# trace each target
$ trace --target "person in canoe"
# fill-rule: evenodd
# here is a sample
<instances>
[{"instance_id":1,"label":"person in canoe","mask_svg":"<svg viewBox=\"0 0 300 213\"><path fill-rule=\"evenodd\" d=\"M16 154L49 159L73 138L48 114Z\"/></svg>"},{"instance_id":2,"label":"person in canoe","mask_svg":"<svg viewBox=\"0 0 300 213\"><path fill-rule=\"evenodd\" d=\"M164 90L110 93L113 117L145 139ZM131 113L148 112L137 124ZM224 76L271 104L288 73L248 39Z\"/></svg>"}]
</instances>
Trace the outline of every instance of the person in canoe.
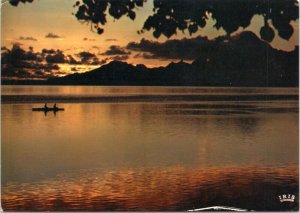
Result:
<instances>
[{"instance_id":1,"label":"person in canoe","mask_svg":"<svg viewBox=\"0 0 300 213\"><path fill-rule=\"evenodd\" d=\"M56 106L56 102L53 106L54 110L58 109L57 104Z\"/></svg>"},{"instance_id":2,"label":"person in canoe","mask_svg":"<svg viewBox=\"0 0 300 213\"><path fill-rule=\"evenodd\" d=\"M44 108L47 109L48 109L47 104L48 103L45 103Z\"/></svg>"}]
</instances>

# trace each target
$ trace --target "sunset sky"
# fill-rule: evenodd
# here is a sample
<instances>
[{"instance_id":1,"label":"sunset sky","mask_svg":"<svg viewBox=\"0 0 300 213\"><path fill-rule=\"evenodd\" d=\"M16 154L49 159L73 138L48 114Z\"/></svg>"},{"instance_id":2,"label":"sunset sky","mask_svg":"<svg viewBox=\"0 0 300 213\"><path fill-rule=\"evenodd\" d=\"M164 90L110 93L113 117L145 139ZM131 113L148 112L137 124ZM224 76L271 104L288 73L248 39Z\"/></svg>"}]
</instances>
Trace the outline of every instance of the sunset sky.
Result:
<instances>
[{"instance_id":1,"label":"sunset sky","mask_svg":"<svg viewBox=\"0 0 300 213\"><path fill-rule=\"evenodd\" d=\"M113 60L120 60L135 64L144 64L149 67L164 66L171 62L181 60L172 58L146 57L148 55L131 50L126 49L127 44L131 42L139 42L144 39L162 43L168 40L163 35L158 39L153 38L151 31L138 34L137 31L142 29L144 21L152 14L153 2L149 0L143 8L135 9L137 17L134 21L125 16L119 20L115 20L111 17L107 16L108 22L104 27L104 32L101 36L90 30L89 24L80 23L73 14L78 10L72 6L76 1L64 0L36 0L32 3L20 4L16 7L11 6L7 1L2 5L2 34L1 41L2 50L6 49L11 49L14 44L27 51L32 47L31 51L35 53L42 53L43 48L46 55L47 50L53 49L55 54L62 54L65 56L71 56L76 62L72 63L64 61L57 64L58 68L52 72L59 76L75 72L82 72L87 71ZM224 30L217 30L213 28L214 20L210 19L208 24L205 28L190 36L188 32L183 33L179 32L169 39L195 38L198 36L206 36L210 39L225 34ZM291 52L298 43L298 22L292 22L295 31L290 40L286 41L276 36L271 45L275 48ZM245 30L250 30L259 35L259 31L263 24L263 18L259 16L254 16L250 26ZM49 70L53 69L48 67Z\"/></svg>"}]
</instances>

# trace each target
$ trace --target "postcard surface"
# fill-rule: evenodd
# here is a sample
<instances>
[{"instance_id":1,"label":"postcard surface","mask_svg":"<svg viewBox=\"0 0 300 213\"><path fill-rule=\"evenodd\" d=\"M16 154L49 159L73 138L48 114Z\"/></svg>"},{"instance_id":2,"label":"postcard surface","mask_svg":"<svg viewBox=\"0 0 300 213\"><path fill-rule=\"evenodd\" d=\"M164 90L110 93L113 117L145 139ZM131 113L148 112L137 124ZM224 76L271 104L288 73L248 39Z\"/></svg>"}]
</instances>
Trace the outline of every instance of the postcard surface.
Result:
<instances>
[{"instance_id":1,"label":"postcard surface","mask_svg":"<svg viewBox=\"0 0 300 213\"><path fill-rule=\"evenodd\" d=\"M3 211L270 211L299 211L299 205L299 104L299 3L295 0L278 0L274 1L256 0L140 0L2 0L1 10L1 207Z\"/></svg>"}]
</instances>

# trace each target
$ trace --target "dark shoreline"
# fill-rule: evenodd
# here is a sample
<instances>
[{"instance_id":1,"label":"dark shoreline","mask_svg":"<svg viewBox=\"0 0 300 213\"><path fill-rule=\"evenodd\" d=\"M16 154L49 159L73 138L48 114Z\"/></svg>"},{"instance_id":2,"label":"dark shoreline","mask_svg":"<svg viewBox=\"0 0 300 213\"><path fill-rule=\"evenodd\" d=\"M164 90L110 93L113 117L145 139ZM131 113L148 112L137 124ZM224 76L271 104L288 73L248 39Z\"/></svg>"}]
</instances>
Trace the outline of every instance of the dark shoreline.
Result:
<instances>
[{"instance_id":1,"label":"dark shoreline","mask_svg":"<svg viewBox=\"0 0 300 213\"><path fill-rule=\"evenodd\" d=\"M217 87L236 88L254 88L252 87L259 88L299 88L299 85L295 86L296 85L274 85L266 86L260 85L262 86L256 85L237 85L233 86L226 84L220 84L216 85L210 84L205 84L201 85L197 84L181 84L169 82L167 83L158 83L148 82L147 84L143 83L127 84L126 83L120 84L107 83L97 84L89 83L91 84L87 84L81 83L83 84L70 83L62 84L56 83L56 84L48 82L47 80L2 80L0 85L7 86L86 86L90 87L97 86L105 86L124 87L122 86L131 87L139 86L156 87L214 87L219 88Z\"/></svg>"},{"instance_id":2,"label":"dark shoreline","mask_svg":"<svg viewBox=\"0 0 300 213\"><path fill-rule=\"evenodd\" d=\"M49 95L46 96L42 95L2 95L1 98L2 104L17 103L37 103L48 102L71 103L75 103L82 102L89 103L96 102L94 103L101 102L153 102L160 101L158 102L175 101L261 101L284 100L299 100L299 95L236 95L192 95L141 95L107 96L75 96L65 95L67 96Z\"/></svg>"}]
</instances>

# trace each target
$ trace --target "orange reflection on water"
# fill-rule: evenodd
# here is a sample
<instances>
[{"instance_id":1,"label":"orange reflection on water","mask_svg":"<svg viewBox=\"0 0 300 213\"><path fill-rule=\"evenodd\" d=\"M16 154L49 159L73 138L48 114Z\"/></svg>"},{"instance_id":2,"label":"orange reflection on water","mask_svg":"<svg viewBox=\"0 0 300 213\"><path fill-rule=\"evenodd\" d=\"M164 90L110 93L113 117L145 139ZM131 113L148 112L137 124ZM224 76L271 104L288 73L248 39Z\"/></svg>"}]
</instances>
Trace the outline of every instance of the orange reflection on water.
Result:
<instances>
[{"instance_id":1,"label":"orange reflection on water","mask_svg":"<svg viewBox=\"0 0 300 213\"><path fill-rule=\"evenodd\" d=\"M224 205L256 210L289 210L298 208L298 202L290 204L288 207L278 201L278 195L286 193L294 193L298 199L298 167L296 165L281 168L267 167L216 167L212 168L190 167L146 168L134 168L111 171L91 170L61 175L54 178L32 183L10 183L2 188L2 206L4 210L23 211L33 210L46 211L79 210L91 211L95 210L100 211L116 210L121 211L135 210L144 211L182 210L217 205Z\"/></svg>"}]
</instances>

